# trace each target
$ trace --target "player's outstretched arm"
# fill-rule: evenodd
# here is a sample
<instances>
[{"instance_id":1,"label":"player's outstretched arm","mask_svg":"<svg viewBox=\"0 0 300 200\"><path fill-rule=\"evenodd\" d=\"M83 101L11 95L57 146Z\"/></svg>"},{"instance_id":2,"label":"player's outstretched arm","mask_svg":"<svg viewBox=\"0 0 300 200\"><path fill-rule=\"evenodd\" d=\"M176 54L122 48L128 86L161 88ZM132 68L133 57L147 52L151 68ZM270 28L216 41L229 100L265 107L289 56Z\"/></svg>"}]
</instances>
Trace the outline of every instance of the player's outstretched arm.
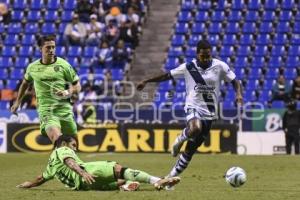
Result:
<instances>
[{"instance_id":1,"label":"player's outstretched arm","mask_svg":"<svg viewBox=\"0 0 300 200\"><path fill-rule=\"evenodd\" d=\"M18 91L18 95L17 98L11 108L11 112L15 114L16 114L16 112L18 108L21 103L22 99L24 96L25 92L29 86L30 85L29 82L24 79L23 80Z\"/></svg>"},{"instance_id":2,"label":"player's outstretched arm","mask_svg":"<svg viewBox=\"0 0 300 200\"><path fill-rule=\"evenodd\" d=\"M73 158L66 158L64 161L67 166L81 176L84 180L86 182L89 184L91 184L96 181L95 180L94 178L97 177L90 174L80 167Z\"/></svg>"},{"instance_id":3,"label":"player's outstretched arm","mask_svg":"<svg viewBox=\"0 0 300 200\"><path fill-rule=\"evenodd\" d=\"M242 106L243 102L242 89L242 87L239 80L234 79L232 82L232 84L235 90L236 94L236 103L241 104Z\"/></svg>"},{"instance_id":4,"label":"player's outstretched arm","mask_svg":"<svg viewBox=\"0 0 300 200\"><path fill-rule=\"evenodd\" d=\"M72 84L68 90L57 91L56 94L57 96L64 97L70 97L74 94L78 94L81 90L81 86L79 81L77 81L74 85Z\"/></svg>"},{"instance_id":5,"label":"player's outstretched arm","mask_svg":"<svg viewBox=\"0 0 300 200\"><path fill-rule=\"evenodd\" d=\"M30 188L39 186L46 182L46 181L43 177L42 175L39 175L35 180L31 181L27 181L23 183L16 186L18 188Z\"/></svg>"},{"instance_id":6,"label":"player's outstretched arm","mask_svg":"<svg viewBox=\"0 0 300 200\"><path fill-rule=\"evenodd\" d=\"M137 90L141 91L142 90L143 90L147 83L152 82L161 82L172 79L172 76L168 73L164 73L164 74L153 77L149 79L146 79L138 83L137 88Z\"/></svg>"}]
</instances>

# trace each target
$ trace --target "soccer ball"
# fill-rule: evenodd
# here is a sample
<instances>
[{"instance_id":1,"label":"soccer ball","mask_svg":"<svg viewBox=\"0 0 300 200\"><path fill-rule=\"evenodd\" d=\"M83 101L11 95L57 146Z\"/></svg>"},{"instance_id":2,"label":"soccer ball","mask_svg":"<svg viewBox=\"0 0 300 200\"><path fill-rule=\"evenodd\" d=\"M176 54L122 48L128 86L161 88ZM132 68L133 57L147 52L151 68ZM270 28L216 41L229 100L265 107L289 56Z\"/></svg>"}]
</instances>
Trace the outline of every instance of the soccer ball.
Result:
<instances>
[{"instance_id":1,"label":"soccer ball","mask_svg":"<svg viewBox=\"0 0 300 200\"><path fill-rule=\"evenodd\" d=\"M237 167L230 167L232 168L228 169L225 175L225 179L227 183L231 185L233 187L239 187L243 185L246 181L247 180L246 173L243 168Z\"/></svg>"}]
</instances>

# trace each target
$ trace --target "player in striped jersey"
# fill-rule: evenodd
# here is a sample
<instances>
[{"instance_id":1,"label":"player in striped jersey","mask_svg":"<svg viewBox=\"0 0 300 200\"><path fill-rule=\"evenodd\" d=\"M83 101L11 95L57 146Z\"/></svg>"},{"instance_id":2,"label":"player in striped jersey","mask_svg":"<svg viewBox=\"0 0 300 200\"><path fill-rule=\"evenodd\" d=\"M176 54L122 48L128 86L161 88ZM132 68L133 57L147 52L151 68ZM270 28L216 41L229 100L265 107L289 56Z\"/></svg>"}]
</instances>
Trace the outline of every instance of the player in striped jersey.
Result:
<instances>
[{"instance_id":1,"label":"player in striped jersey","mask_svg":"<svg viewBox=\"0 0 300 200\"><path fill-rule=\"evenodd\" d=\"M184 63L167 73L142 81L137 85L137 89L141 90L150 82L160 82L172 79L173 78L184 78L186 86L186 97L185 108L187 124L186 128L182 132L176 139L171 152L174 157L177 156L184 142L187 141L186 147L183 153L179 157L175 165L169 173L168 177L173 177L178 175L184 171L188 165L197 149L204 141L208 135L211 127L212 121L216 119L218 115L217 112L218 97L220 92L220 84L222 80L232 83L236 93L236 102L240 104L243 102L242 91L240 82L236 78L236 76L226 63L212 57L211 44L205 40L200 40L197 45L197 58L192 60L191 62Z\"/></svg>"}]
</instances>

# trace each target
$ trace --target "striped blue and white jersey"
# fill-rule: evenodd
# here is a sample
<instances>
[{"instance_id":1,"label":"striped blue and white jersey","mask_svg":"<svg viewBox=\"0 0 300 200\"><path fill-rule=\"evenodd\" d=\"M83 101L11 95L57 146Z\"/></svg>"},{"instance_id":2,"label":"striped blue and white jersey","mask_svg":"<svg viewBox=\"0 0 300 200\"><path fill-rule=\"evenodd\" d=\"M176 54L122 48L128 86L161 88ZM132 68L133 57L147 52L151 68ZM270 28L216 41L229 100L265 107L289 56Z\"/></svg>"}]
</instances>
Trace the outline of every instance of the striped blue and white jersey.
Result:
<instances>
[{"instance_id":1,"label":"striped blue and white jersey","mask_svg":"<svg viewBox=\"0 0 300 200\"><path fill-rule=\"evenodd\" d=\"M185 110L187 114L189 109L195 109L204 119L211 120L217 118L216 111L217 113L218 98L220 94L220 85L222 80L229 82L235 79L236 75L225 62L217 59L213 59L210 67L204 69L197 65L196 58L189 63L184 63L174 69L170 71L171 76L175 78L185 78L186 92Z\"/></svg>"}]
</instances>

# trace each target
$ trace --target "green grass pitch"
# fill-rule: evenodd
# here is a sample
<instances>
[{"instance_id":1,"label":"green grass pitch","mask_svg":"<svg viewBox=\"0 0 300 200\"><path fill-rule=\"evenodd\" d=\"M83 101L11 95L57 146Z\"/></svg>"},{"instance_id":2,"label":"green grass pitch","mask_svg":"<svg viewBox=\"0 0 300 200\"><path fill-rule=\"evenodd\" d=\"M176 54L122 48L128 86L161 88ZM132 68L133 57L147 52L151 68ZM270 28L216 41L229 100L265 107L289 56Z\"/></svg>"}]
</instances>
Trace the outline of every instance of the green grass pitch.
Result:
<instances>
[{"instance_id":1,"label":"green grass pitch","mask_svg":"<svg viewBox=\"0 0 300 200\"><path fill-rule=\"evenodd\" d=\"M182 180L174 191L155 191L151 185L146 185L142 184L139 191L135 192L128 192L112 191L108 192L94 191L71 191L56 180L51 181L39 187L32 189L19 189L14 186L27 180L31 180L43 170L47 162L49 153L36 154L11 153L7 154L0 154L0 200L31 200L35 199L44 200L60 199L69 200L73 200L77 199L82 200L99 200L103 199L112 200L158 200L162 199L183 200L181 199L194 200L236 200L280 200L284 199L289 200L300 200L300 157L296 156L247 156L225 155L195 155L189 167L181 176ZM166 175L176 160L167 154L80 154L81 159L85 161L106 160L113 160L117 161L124 166L144 170L154 175L161 176ZM240 166L246 170L248 179L245 185L239 188L233 188L226 183L223 176L226 170L232 166Z\"/></svg>"}]
</instances>

